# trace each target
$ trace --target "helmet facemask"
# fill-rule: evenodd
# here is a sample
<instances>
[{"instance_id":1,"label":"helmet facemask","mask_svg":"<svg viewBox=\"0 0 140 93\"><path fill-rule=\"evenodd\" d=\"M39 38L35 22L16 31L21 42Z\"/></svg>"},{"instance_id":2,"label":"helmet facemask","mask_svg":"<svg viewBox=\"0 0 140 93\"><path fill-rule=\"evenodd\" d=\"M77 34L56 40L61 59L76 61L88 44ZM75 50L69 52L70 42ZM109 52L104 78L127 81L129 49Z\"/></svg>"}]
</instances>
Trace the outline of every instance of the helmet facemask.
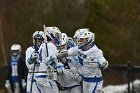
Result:
<instances>
[{"instance_id":1,"label":"helmet facemask","mask_svg":"<svg viewBox=\"0 0 140 93\"><path fill-rule=\"evenodd\" d=\"M44 41L44 39L47 40L47 38L45 38L45 35L43 31L35 31L33 35L33 43L35 47L35 48L39 48L40 46Z\"/></svg>"},{"instance_id":2,"label":"helmet facemask","mask_svg":"<svg viewBox=\"0 0 140 93\"><path fill-rule=\"evenodd\" d=\"M18 50L11 50L11 56L15 58L19 56L20 55L20 51Z\"/></svg>"},{"instance_id":3,"label":"helmet facemask","mask_svg":"<svg viewBox=\"0 0 140 93\"><path fill-rule=\"evenodd\" d=\"M21 51L21 45L19 44L13 44L11 47L11 55L12 59L18 59L20 57Z\"/></svg>"},{"instance_id":4,"label":"helmet facemask","mask_svg":"<svg viewBox=\"0 0 140 93\"><path fill-rule=\"evenodd\" d=\"M81 49L82 49L86 47L87 46L91 46L91 45L94 41L95 37L93 33L91 32L82 32L84 33L80 33L78 37L77 35L77 44L80 50Z\"/></svg>"},{"instance_id":5,"label":"helmet facemask","mask_svg":"<svg viewBox=\"0 0 140 93\"><path fill-rule=\"evenodd\" d=\"M39 48L42 43L44 42L44 38L40 35L39 34L35 36L34 37L34 45Z\"/></svg>"},{"instance_id":6,"label":"helmet facemask","mask_svg":"<svg viewBox=\"0 0 140 93\"><path fill-rule=\"evenodd\" d=\"M87 44L88 40L87 38L79 38L77 41L77 45L79 46Z\"/></svg>"},{"instance_id":7,"label":"helmet facemask","mask_svg":"<svg viewBox=\"0 0 140 93\"><path fill-rule=\"evenodd\" d=\"M80 49L84 48L87 44L88 46L88 38L80 38L77 40L77 44L79 48Z\"/></svg>"},{"instance_id":8,"label":"helmet facemask","mask_svg":"<svg viewBox=\"0 0 140 93\"><path fill-rule=\"evenodd\" d=\"M90 28L81 28L83 29L78 29L75 33L73 37L74 41L74 43L75 41L77 46L78 44L79 40L78 42L79 36L80 36L84 33L86 32L90 32L89 29Z\"/></svg>"}]
</instances>

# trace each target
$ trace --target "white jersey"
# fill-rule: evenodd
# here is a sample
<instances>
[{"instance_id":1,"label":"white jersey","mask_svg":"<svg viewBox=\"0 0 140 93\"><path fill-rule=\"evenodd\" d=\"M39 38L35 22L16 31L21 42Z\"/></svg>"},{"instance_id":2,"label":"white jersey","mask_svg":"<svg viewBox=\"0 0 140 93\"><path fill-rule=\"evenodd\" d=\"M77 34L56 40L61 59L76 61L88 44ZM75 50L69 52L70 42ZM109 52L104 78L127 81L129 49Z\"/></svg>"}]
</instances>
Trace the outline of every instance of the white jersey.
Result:
<instances>
[{"instance_id":1,"label":"white jersey","mask_svg":"<svg viewBox=\"0 0 140 93\"><path fill-rule=\"evenodd\" d=\"M79 68L81 72L81 73L83 76L83 93L102 93L102 89L103 81L101 70L102 68L108 65L108 63L106 59L104 58L102 50L101 50L95 45L94 44L91 48L85 51L82 51L80 48L79 50L77 46L72 48L68 50L68 55L72 56L77 55L78 55L80 64L83 65Z\"/></svg>"},{"instance_id":2,"label":"white jersey","mask_svg":"<svg viewBox=\"0 0 140 93\"><path fill-rule=\"evenodd\" d=\"M34 46L30 46L32 47L27 48L26 53L26 65L28 69L29 72L33 72L34 64L29 64L29 61L32 59L30 59L32 54L35 50ZM39 69L39 65L36 65L35 70L36 71L40 70ZM28 78L31 78L31 75L33 74L29 73L28 76ZM38 52L40 51L39 49ZM36 75L35 73L34 76Z\"/></svg>"},{"instance_id":3,"label":"white jersey","mask_svg":"<svg viewBox=\"0 0 140 93\"><path fill-rule=\"evenodd\" d=\"M54 70L53 66L50 66L45 64L48 60L46 59L50 56L52 56L58 52L57 48L56 47L53 43L49 42L48 43L44 43L40 46L41 56L42 54L42 59L40 64L39 71L45 71L49 72L51 70L53 72L52 70ZM50 74L54 74L52 73L38 73L38 75L48 75L49 77ZM57 76L53 77L56 78L56 77ZM47 55L47 53L48 53L48 54Z\"/></svg>"},{"instance_id":4,"label":"white jersey","mask_svg":"<svg viewBox=\"0 0 140 93\"><path fill-rule=\"evenodd\" d=\"M64 75L58 75L58 82L64 87L71 88L78 85L79 87L81 85L80 82L79 82L71 77L67 75L63 74ZM77 67L77 63L78 59L75 57L67 57L67 59L66 58L62 58L65 59L66 62L66 60L69 61L65 63L64 66L65 69L76 68Z\"/></svg>"},{"instance_id":5,"label":"white jersey","mask_svg":"<svg viewBox=\"0 0 140 93\"><path fill-rule=\"evenodd\" d=\"M42 50L42 62L45 63L46 62L46 58L49 56L53 56L54 55L58 52L57 48L52 42L48 42L46 47L46 43L43 43L40 47ZM48 50L47 51L47 49L48 49ZM47 53L48 53L48 54L47 55Z\"/></svg>"},{"instance_id":6,"label":"white jersey","mask_svg":"<svg viewBox=\"0 0 140 93\"><path fill-rule=\"evenodd\" d=\"M84 77L88 77L88 78L97 76L98 77L102 76L100 68L100 66L103 64L101 63L106 61L106 60L103 55L102 49L101 51L95 44L94 46L90 48L90 49L86 51L82 51L80 48L79 50L77 46L72 48L68 50L68 55L72 56L72 55L76 56L74 55L78 55L80 63L81 63L82 67L82 74Z\"/></svg>"},{"instance_id":7,"label":"white jersey","mask_svg":"<svg viewBox=\"0 0 140 93\"><path fill-rule=\"evenodd\" d=\"M53 65L48 65L45 63L49 60L46 60L51 56L57 53L57 49L55 45L53 43L49 42L47 43L42 43L39 49L40 51L40 56L39 54L40 60L39 72L40 72L42 73L37 73L36 78L37 83L38 87L39 88L41 92L39 93L47 93L45 92L52 93L58 93L58 88L55 82L53 81L56 80L57 76L56 74L58 73L54 72L54 68ZM46 71L43 73L41 72Z\"/></svg>"},{"instance_id":8,"label":"white jersey","mask_svg":"<svg viewBox=\"0 0 140 93\"><path fill-rule=\"evenodd\" d=\"M27 90L26 88L27 93L30 93L31 86L32 78L33 73L29 73L32 72L33 72L34 64L35 63L30 64L31 59L30 59L32 54L35 50L34 46L27 48L26 53L26 65L28 69L29 72L27 78ZM35 93L40 93L37 87L37 84L34 82L36 78L37 74L38 73L34 73L34 79L33 77L34 81L33 79L32 92ZM40 71L39 70L39 65L37 64L36 63L35 68L34 72ZM40 53L40 50L37 51Z\"/></svg>"}]
</instances>

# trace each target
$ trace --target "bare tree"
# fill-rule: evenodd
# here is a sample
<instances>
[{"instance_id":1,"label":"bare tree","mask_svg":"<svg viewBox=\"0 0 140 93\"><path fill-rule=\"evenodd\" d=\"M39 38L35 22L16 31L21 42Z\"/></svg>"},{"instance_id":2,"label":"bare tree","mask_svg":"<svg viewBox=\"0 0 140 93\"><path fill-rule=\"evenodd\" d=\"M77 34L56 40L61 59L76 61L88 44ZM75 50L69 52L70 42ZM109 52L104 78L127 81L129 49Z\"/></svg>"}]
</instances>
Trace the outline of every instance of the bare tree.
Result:
<instances>
[{"instance_id":1,"label":"bare tree","mask_svg":"<svg viewBox=\"0 0 140 93\"><path fill-rule=\"evenodd\" d=\"M1 14L0 17L0 40L2 52L4 65L8 64L7 63L7 56L5 50L4 42L3 35L2 28L1 24L2 26L1 21Z\"/></svg>"}]
</instances>

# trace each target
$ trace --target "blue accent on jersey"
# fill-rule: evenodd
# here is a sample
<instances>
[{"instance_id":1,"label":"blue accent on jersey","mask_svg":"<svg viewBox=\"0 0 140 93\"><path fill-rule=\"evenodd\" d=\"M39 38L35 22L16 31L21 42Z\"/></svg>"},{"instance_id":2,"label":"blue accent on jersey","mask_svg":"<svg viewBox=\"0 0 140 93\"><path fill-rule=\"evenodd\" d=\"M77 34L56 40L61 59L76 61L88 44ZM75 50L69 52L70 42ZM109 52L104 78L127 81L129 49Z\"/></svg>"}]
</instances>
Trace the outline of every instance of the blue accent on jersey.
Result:
<instances>
[{"instance_id":1,"label":"blue accent on jersey","mask_svg":"<svg viewBox=\"0 0 140 93\"><path fill-rule=\"evenodd\" d=\"M98 83L97 81L96 84L94 88L92 93L95 93Z\"/></svg>"},{"instance_id":2,"label":"blue accent on jersey","mask_svg":"<svg viewBox=\"0 0 140 93\"><path fill-rule=\"evenodd\" d=\"M39 92L40 93L41 93L41 91L36 81L37 80L32 81L34 82Z\"/></svg>"},{"instance_id":3,"label":"blue accent on jersey","mask_svg":"<svg viewBox=\"0 0 140 93\"><path fill-rule=\"evenodd\" d=\"M55 67L59 69L61 68L64 67L60 65Z\"/></svg>"},{"instance_id":4,"label":"blue accent on jersey","mask_svg":"<svg viewBox=\"0 0 140 93\"><path fill-rule=\"evenodd\" d=\"M101 77L96 77L96 76L92 78L87 77L83 77L83 80L86 82L95 82L96 84L94 88L92 93L95 93L98 83L103 80L103 79L102 75Z\"/></svg>"},{"instance_id":5,"label":"blue accent on jersey","mask_svg":"<svg viewBox=\"0 0 140 93\"><path fill-rule=\"evenodd\" d=\"M18 80L18 76L12 76L12 79L14 83L16 83L20 80Z\"/></svg>"},{"instance_id":6,"label":"blue accent on jersey","mask_svg":"<svg viewBox=\"0 0 140 93\"><path fill-rule=\"evenodd\" d=\"M82 58L78 56L79 60L79 62L83 67L83 59Z\"/></svg>"},{"instance_id":7,"label":"blue accent on jersey","mask_svg":"<svg viewBox=\"0 0 140 93\"><path fill-rule=\"evenodd\" d=\"M74 56L71 58L73 58L75 62L79 63L79 61L78 56Z\"/></svg>"},{"instance_id":8,"label":"blue accent on jersey","mask_svg":"<svg viewBox=\"0 0 140 93\"><path fill-rule=\"evenodd\" d=\"M88 56L83 54L79 52L78 51L78 56L79 62L82 66L83 64L83 59L87 57Z\"/></svg>"},{"instance_id":9,"label":"blue accent on jersey","mask_svg":"<svg viewBox=\"0 0 140 93\"><path fill-rule=\"evenodd\" d=\"M49 82L49 83L52 89L53 89L53 87L50 81Z\"/></svg>"},{"instance_id":10,"label":"blue accent on jersey","mask_svg":"<svg viewBox=\"0 0 140 93\"><path fill-rule=\"evenodd\" d=\"M67 62L64 64L64 68L66 69L70 69L70 67Z\"/></svg>"},{"instance_id":11,"label":"blue accent on jersey","mask_svg":"<svg viewBox=\"0 0 140 93\"><path fill-rule=\"evenodd\" d=\"M87 77L83 77L83 80L86 82L99 82L103 80L103 79L102 75L101 77L95 77L97 76L91 78Z\"/></svg>"},{"instance_id":12,"label":"blue accent on jersey","mask_svg":"<svg viewBox=\"0 0 140 93\"><path fill-rule=\"evenodd\" d=\"M39 59L42 64L42 50L41 48L39 55Z\"/></svg>"},{"instance_id":13,"label":"blue accent on jersey","mask_svg":"<svg viewBox=\"0 0 140 93\"><path fill-rule=\"evenodd\" d=\"M16 61L12 61L11 63L11 67L13 65L17 65L19 63Z\"/></svg>"},{"instance_id":14,"label":"blue accent on jersey","mask_svg":"<svg viewBox=\"0 0 140 93\"><path fill-rule=\"evenodd\" d=\"M70 89L74 88L78 86L82 86L80 85L76 85L68 87L63 87L62 91L63 90Z\"/></svg>"},{"instance_id":15,"label":"blue accent on jersey","mask_svg":"<svg viewBox=\"0 0 140 93\"><path fill-rule=\"evenodd\" d=\"M18 71L18 60L19 62L18 58L11 58L11 67L13 67L15 68L15 66L17 70L16 71ZM18 80L18 75L14 75L13 77L12 75L12 79L14 83L16 83L20 80ZM11 69L14 70L13 68ZM15 72L17 73L19 72Z\"/></svg>"}]
</instances>

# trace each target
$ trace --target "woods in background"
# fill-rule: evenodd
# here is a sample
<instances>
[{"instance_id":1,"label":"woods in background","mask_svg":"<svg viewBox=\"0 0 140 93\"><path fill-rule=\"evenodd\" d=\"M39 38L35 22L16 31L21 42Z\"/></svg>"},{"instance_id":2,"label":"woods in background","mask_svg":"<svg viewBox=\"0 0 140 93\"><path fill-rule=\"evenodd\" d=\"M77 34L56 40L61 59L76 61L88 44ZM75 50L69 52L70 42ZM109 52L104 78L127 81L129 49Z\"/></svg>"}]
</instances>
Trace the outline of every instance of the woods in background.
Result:
<instances>
[{"instance_id":1,"label":"woods in background","mask_svg":"<svg viewBox=\"0 0 140 93\"><path fill-rule=\"evenodd\" d=\"M6 0L2 0L0 3L0 9L1 29L0 29L3 33L3 37L6 54L8 57L9 48L12 43L21 43L21 44L23 48L23 52L31 43L32 39L31 37L33 32L38 29L38 30L42 30L42 25L45 24L48 26L55 26L59 27L62 31L67 33L69 36L73 36L74 32L77 28L89 27L95 33L96 33L97 38L96 42L98 43L99 47L103 49L106 57L110 62L110 64L114 64L116 63L118 64L127 63L127 61L131 61L137 64L140 60L139 56L140 52L139 46L140 44L140 38L139 40L140 31L139 33L140 27L139 28L140 20L140 15L139 10L140 12L139 0L116 0L106 0L102 1L98 0L77 0L79 1L71 0L62 0L64 1L58 0L40 0L42 1L34 0L15 0L17 1L10 0L4 1ZM3 65L4 59L2 52L2 45L0 45L0 64Z\"/></svg>"}]
</instances>

